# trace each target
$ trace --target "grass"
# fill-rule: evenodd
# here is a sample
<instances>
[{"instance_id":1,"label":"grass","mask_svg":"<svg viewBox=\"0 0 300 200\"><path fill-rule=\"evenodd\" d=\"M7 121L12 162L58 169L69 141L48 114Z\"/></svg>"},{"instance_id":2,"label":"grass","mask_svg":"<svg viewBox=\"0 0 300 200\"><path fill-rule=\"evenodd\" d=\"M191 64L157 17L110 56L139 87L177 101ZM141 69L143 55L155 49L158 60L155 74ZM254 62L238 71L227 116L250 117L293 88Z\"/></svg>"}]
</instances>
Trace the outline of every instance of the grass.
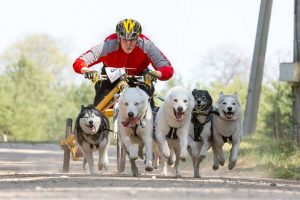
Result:
<instances>
[{"instance_id":1,"label":"grass","mask_svg":"<svg viewBox=\"0 0 300 200\"><path fill-rule=\"evenodd\" d=\"M247 164L247 162L256 163L256 166L264 169L268 172L270 177L284 179L293 179L300 180L300 150L289 141L275 141L272 139L259 135L255 135L252 137L245 137L241 144L241 148L239 154L239 159L248 161L244 164Z\"/></svg>"}]
</instances>

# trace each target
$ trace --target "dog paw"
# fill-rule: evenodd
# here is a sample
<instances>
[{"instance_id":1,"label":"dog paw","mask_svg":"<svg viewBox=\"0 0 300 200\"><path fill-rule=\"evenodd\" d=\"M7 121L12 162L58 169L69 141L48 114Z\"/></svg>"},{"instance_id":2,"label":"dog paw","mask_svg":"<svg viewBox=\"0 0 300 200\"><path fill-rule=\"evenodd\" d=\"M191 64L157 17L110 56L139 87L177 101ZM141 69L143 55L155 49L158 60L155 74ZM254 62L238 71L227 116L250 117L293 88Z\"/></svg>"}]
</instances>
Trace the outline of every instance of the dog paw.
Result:
<instances>
[{"instance_id":1,"label":"dog paw","mask_svg":"<svg viewBox=\"0 0 300 200\"><path fill-rule=\"evenodd\" d=\"M146 169L144 170L149 172L153 171L153 167L151 166L147 166L144 168Z\"/></svg>"},{"instance_id":2,"label":"dog paw","mask_svg":"<svg viewBox=\"0 0 300 200\"><path fill-rule=\"evenodd\" d=\"M160 174L163 176L167 176L167 171L162 171Z\"/></svg>"},{"instance_id":3,"label":"dog paw","mask_svg":"<svg viewBox=\"0 0 300 200\"><path fill-rule=\"evenodd\" d=\"M103 163L99 163L98 166L98 170L100 171L104 168L104 164Z\"/></svg>"},{"instance_id":4,"label":"dog paw","mask_svg":"<svg viewBox=\"0 0 300 200\"><path fill-rule=\"evenodd\" d=\"M219 162L221 166L224 166L225 162L225 160L220 160Z\"/></svg>"},{"instance_id":5,"label":"dog paw","mask_svg":"<svg viewBox=\"0 0 300 200\"><path fill-rule=\"evenodd\" d=\"M213 165L212 169L213 167L213 170L218 170L219 169L219 165Z\"/></svg>"},{"instance_id":6,"label":"dog paw","mask_svg":"<svg viewBox=\"0 0 300 200\"><path fill-rule=\"evenodd\" d=\"M186 157L180 157L180 160L184 162L186 161Z\"/></svg>"},{"instance_id":7,"label":"dog paw","mask_svg":"<svg viewBox=\"0 0 300 200\"><path fill-rule=\"evenodd\" d=\"M181 174L177 173L179 174L176 173L175 177L177 178L181 178Z\"/></svg>"},{"instance_id":8,"label":"dog paw","mask_svg":"<svg viewBox=\"0 0 300 200\"><path fill-rule=\"evenodd\" d=\"M237 161L230 161L228 165L228 169L231 170L235 167Z\"/></svg>"},{"instance_id":9,"label":"dog paw","mask_svg":"<svg viewBox=\"0 0 300 200\"><path fill-rule=\"evenodd\" d=\"M149 161L147 162L146 163L145 170L148 171L153 171L152 163L153 162Z\"/></svg>"},{"instance_id":10,"label":"dog paw","mask_svg":"<svg viewBox=\"0 0 300 200\"><path fill-rule=\"evenodd\" d=\"M107 170L108 168L108 164L106 163L98 163L98 170L100 171L104 169Z\"/></svg>"},{"instance_id":11,"label":"dog paw","mask_svg":"<svg viewBox=\"0 0 300 200\"><path fill-rule=\"evenodd\" d=\"M139 175L138 170L132 170L132 174L134 177L138 177Z\"/></svg>"}]
</instances>

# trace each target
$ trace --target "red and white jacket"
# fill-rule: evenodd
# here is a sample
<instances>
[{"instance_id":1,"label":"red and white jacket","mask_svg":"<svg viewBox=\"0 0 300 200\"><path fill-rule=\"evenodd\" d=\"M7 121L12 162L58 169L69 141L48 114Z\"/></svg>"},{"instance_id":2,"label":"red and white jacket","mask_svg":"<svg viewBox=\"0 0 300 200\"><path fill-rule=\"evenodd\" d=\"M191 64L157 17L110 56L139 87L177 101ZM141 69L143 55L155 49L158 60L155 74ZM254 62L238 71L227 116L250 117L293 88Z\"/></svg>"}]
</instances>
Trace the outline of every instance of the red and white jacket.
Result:
<instances>
[{"instance_id":1,"label":"red and white jacket","mask_svg":"<svg viewBox=\"0 0 300 200\"><path fill-rule=\"evenodd\" d=\"M140 75L144 70L148 68L150 62L154 69L160 71L162 75L160 80L166 80L170 79L173 75L173 68L170 62L154 44L154 43L145 36L141 34L138 38L137 44L133 51L129 54L126 54L122 49L118 41L117 34L115 33L106 38L104 42L92 48L75 60L73 67L75 72L81 73L82 67L90 67L101 62L103 62L105 66L119 68L134 68L132 69L128 69L128 75Z\"/></svg>"}]
</instances>

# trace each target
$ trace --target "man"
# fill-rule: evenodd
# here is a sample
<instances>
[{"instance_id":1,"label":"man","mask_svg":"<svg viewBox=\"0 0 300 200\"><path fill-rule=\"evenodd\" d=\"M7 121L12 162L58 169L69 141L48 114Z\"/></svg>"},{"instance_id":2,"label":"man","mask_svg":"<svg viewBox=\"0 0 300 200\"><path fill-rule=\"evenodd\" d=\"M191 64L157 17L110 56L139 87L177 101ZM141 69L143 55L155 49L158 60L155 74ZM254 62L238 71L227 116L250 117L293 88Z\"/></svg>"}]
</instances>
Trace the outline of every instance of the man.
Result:
<instances>
[{"instance_id":1,"label":"man","mask_svg":"<svg viewBox=\"0 0 300 200\"><path fill-rule=\"evenodd\" d=\"M173 68L170 62L154 44L154 43L141 33L142 29L140 23L132 19L124 19L119 22L116 27L116 33L109 35L104 41L104 42L92 48L75 60L73 67L75 72L83 74L88 78L93 79L96 72L89 69L92 66L101 62L103 63L102 74L105 74L104 67L124 68L128 68L127 73L130 75L143 75L147 70L150 63L155 70L154 75L160 80L169 80L173 75ZM113 88L118 82L111 83L108 79L95 84L96 95L94 101L94 105L97 106L101 101ZM138 86L145 91L150 97L153 96L154 91L154 87L149 88L146 85ZM154 102L151 97L151 106L154 107ZM135 86L132 82L130 86Z\"/></svg>"}]
</instances>

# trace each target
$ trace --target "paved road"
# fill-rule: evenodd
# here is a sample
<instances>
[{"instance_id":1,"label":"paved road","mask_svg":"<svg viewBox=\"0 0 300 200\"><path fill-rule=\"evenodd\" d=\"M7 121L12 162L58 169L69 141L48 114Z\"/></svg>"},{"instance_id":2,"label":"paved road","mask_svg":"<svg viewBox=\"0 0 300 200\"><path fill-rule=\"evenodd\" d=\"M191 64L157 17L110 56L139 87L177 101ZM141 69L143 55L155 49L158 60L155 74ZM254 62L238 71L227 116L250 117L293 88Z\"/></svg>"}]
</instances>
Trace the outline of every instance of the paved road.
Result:
<instances>
[{"instance_id":1,"label":"paved road","mask_svg":"<svg viewBox=\"0 0 300 200\"><path fill-rule=\"evenodd\" d=\"M268 199L272 200L277 199L300 199L300 182L284 180L276 180L267 178L261 172L254 170L254 166L242 166L242 160L239 167L239 163L234 171L229 171L224 167L216 173L204 164L202 171L203 178L197 179L192 178L192 174L191 167L189 162L183 163L182 167L183 171L183 178L165 177L160 176L160 171L157 170L149 174L144 171L142 161L139 161L141 176L137 178L131 177L129 163L126 164L126 173L121 175L116 175L116 168L115 149L112 145L109 152L110 170L91 176L81 169L81 162L77 161L71 161L70 168L70 174L62 173L62 164L63 152L58 145L50 144L10 144L2 143L0 146L0 199L40 199L130 199L219 199ZM173 173L172 169L169 169L171 175Z\"/></svg>"}]
</instances>

